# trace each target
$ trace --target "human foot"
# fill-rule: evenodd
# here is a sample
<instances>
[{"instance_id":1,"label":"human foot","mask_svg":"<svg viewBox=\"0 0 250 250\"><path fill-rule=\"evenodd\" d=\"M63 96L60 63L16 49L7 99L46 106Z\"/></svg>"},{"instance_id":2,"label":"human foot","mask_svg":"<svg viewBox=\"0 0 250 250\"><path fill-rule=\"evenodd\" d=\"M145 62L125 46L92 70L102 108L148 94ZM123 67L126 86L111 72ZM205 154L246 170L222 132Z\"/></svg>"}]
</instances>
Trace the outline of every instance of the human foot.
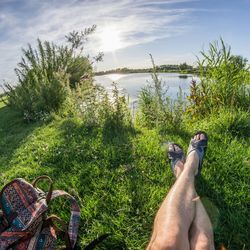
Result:
<instances>
[{"instance_id":1,"label":"human foot","mask_svg":"<svg viewBox=\"0 0 250 250\"><path fill-rule=\"evenodd\" d=\"M195 175L200 174L204 157L206 152L208 140L208 137L206 133L202 131L200 131L196 133L191 140L189 146L187 153L187 161L191 160L193 162L192 166L196 168L195 171Z\"/></svg>"},{"instance_id":2,"label":"human foot","mask_svg":"<svg viewBox=\"0 0 250 250\"><path fill-rule=\"evenodd\" d=\"M185 157L184 153L181 147L177 144L173 143L169 143L168 146L168 151L167 149L168 156L170 163L171 168L173 173L174 173L175 177L177 178L183 170L184 167Z\"/></svg>"}]
</instances>

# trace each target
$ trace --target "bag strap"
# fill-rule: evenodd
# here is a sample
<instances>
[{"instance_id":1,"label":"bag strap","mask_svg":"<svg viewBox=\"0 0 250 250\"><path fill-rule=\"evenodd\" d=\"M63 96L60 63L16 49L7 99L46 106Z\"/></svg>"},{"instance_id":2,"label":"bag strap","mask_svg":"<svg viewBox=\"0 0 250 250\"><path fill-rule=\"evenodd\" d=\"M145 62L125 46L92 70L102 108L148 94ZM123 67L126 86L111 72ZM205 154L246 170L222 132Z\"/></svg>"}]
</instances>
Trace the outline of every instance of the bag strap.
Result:
<instances>
[{"instance_id":1,"label":"bag strap","mask_svg":"<svg viewBox=\"0 0 250 250\"><path fill-rule=\"evenodd\" d=\"M49 225L51 225L53 227L57 234L59 233L63 238L65 242L67 250L71 250L74 248L72 248L68 232L68 227L66 223L62 219L55 215L49 215L51 216L47 217L44 223L44 226ZM57 226L60 225L60 227Z\"/></svg>"},{"instance_id":2,"label":"bag strap","mask_svg":"<svg viewBox=\"0 0 250 250\"><path fill-rule=\"evenodd\" d=\"M70 244L72 248L73 249L76 243L78 230L79 226L80 218L80 210L79 206L76 201L75 198L66 192L61 190L55 190L52 192L51 201L57 198L57 197L61 197L63 196L67 198L70 202L71 206L71 215L69 225L67 229L68 234L70 242Z\"/></svg>"},{"instance_id":3,"label":"bag strap","mask_svg":"<svg viewBox=\"0 0 250 250\"><path fill-rule=\"evenodd\" d=\"M53 182L51 178L49 176L43 175L44 176L40 176L35 179L32 183L33 187L35 188L37 187L37 183L41 180L47 180L49 183L49 189L46 196L46 200L47 204L50 202L52 194L53 188Z\"/></svg>"}]
</instances>

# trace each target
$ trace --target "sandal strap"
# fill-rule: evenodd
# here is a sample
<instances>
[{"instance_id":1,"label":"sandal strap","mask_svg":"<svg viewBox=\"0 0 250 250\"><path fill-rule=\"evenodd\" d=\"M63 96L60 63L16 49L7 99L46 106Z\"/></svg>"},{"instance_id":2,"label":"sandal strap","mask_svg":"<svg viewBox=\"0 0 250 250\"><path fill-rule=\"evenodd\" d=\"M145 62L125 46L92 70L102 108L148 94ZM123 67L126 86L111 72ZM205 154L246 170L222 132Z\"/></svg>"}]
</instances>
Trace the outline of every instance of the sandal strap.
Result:
<instances>
[{"instance_id":1,"label":"sandal strap","mask_svg":"<svg viewBox=\"0 0 250 250\"><path fill-rule=\"evenodd\" d=\"M207 149L208 139L207 134L205 132L201 131L199 132L197 132L194 136L198 134L204 134L205 136L205 138L200 140L195 140L197 139L192 138L190 142L187 155L189 155L192 151L196 151L198 155L199 159L198 170L198 175L200 174L204 157Z\"/></svg>"},{"instance_id":2,"label":"sandal strap","mask_svg":"<svg viewBox=\"0 0 250 250\"><path fill-rule=\"evenodd\" d=\"M174 145L178 146L181 150L180 151L168 150L168 156L170 163L171 168L174 174L174 172L175 166L177 162L177 161L182 160L185 158L184 153L182 149L178 144L174 143L170 143L168 144L174 146Z\"/></svg>"}]
</instances>

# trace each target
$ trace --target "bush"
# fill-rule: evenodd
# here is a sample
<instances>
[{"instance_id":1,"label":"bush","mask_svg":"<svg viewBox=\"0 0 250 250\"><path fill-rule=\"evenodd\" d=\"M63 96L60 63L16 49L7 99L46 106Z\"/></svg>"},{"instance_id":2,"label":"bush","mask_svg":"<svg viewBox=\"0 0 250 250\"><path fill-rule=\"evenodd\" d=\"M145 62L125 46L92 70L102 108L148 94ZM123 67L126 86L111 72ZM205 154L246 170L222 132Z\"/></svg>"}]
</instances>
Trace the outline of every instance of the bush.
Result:
<instances>
[{"instance_id":1,"label":"bush","mask_svg":"<svg viewBox=\"0 0 250 250\"><path fill-rule=\"evenodd\" d=\"M85 124L86 125L90 127L96 126L101 124L100 113L101 105L101 101L104 97L106 92L105 92L104 88L98 85L95 85L90 82L87 82L86 84L78 86L75 91L74 94L74 98L77 104L78 110L80 115L83 119Z\"/></svg>"},{"instance_id":2,"label":"bush","mask_svg":"<svg viewBox=\"0 0 250 250\"><path fill-rule=\"evenodd\" d=\"M156 71L156 67L153 60L152 56L150 54L153 67L153 73L151 74L153 82L153 84L149 83L146 87L142 89L139 95L139 122L144 126L151 128L157 128L161 130L171 129L173 130L177 130L181 129L183 119L183 115L186 107L186 103L184 94L180 87L177 95L177 99L174 100L167 96L167 88L158 77Z\"/></svg>"},{"instance_id":3,"label":"bush","mask_svg":"<svg viewBox=\"0 0 250 250\"><path fill-rule=\"evenodd\" d=\"M190 120L187 122L191 124L187 125L194 131L200 130L204 130L215 137L222 138L221 134L226 136L230 135L233 137L238 137L249 138L250 134L250 116L249 112L244 111L240 109L234 109L222 108L217 112L215 112L201 120L197 121Z\"/></svg>"},{"instance_id":4,"label":"bush","mask_svg":"<svg viewBox=\"0 0 250 250\"><path fill-rule=\"evenodd\" d=\"M19 85L14 89L11 89L12 87L8 87L12 90L7 93L8 98L5 100L9 106L21 112L23 117L27 121L42 120L46 118L50 113L54 111L58 111L60 107L66 99L70 91L68 87L69 83L68 77L65 73L61 72L54 72L50 79L44 76L37 78L35 74L30 71L28 76L25 81L25 84Z\"/></svg>"},{"instance_id":5,"label":"bush","mask_svg":"<svg viewBox=\"0 0 250 250\"><path fill-rule=\"evenodd\" d=\"M16 87L13 87L9 84L5 84L6 94L7 97L5 101L7 105L17 110L22 114L24 119L30 121L43 119L45 115L48 115L52 112L58 112L63 105L67 98L70 98L72 94L78 86L91 82L92 84L92 63L89 58L89 56L82 55L83 45L87 38L85 38L95 30L95 25L91 28L87 29L83 32L71 32L66 38L69 45L58 46L52 43L46 41L42 42L38 39L37 49L33 49L29 44L27 49L23 49L23 56L21 61L15 71L18 78L18 83ZM96 61L101 60L102 54L95 58Z\"/></svg>"},{"instance_id":6,"label":"bush","mask_svg":"<svg viewBox=\"0 0 250 250\"><path fill-rule=\"evenodd\" d=\"M113 83L112 95L110 98L107 93L105 95L100 105L101 105L100 114L101 120L103 121L104 127L104 131L108 134L117 135L121 133L122 133L128 129L132 128L132 118L131 113L128 107L128 100L127 100L125 95L119 92L118 88L116 83Z\"/></svg>"},{"instance_id":7,"label":"bush","mask_svg":"<svg viewBox=\"0 0 250 250\"><path fill-rule=\"evenodd\" d=\"M201 52L201 57L198 61L200 72L200 84L192 80L189 98L190 104L188 111L193 115L203 117L213 111L215 111L222 107L233 108L240 108L246 111L250 109L250 90L249 85L250 77L249 66L245 63L248 61L240 56L232 56L230 47L226 47L222 39L219 42L211 43L207 52Z\"/></svg>"},{"instance_id":8,"label":"bush","mask_svg":"<svg viewBox=\"0 0 250 250\"><path fill-rule=\"evenodd\" d=\"M80 113L83 119L85 124L89 127L99 126L103 128L107 133L109 130L111 134L116 135L128 128L132 128L132 119L131 114L128 107L128 102L125 95L119 92L118 88L116 83L113 83L112 93L110 94L102 87L98 85L91 84L89 83L78 87L75 93L75 99L78 100L78 105Z\"/></svg>"}]
</instances>

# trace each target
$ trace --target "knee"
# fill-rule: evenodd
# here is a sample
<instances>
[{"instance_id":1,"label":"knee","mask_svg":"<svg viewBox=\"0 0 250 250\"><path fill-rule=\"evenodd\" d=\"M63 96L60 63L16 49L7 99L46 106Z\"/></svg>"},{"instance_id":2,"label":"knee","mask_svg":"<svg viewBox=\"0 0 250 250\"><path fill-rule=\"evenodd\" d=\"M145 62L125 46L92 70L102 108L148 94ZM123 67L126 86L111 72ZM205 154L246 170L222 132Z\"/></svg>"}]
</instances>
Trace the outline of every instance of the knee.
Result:
<instances>
[{"instance_id":1,"label":"knee","mask_svg":"<svg viewBox=\"0 0 250 250\"><path fill-rule=\"evenodd\" d=\"M168 235L170 236L164 235L164 237L159 236L154 239L149 245L147 249L148 250L174 250L179 249L179 247L181 240L178 234L174 234L176 235Z\"/></svg>"},{"instance_id":2,"label":"knee","mask_svg":"<svg viewBox=\"0 0 250 250\"><path fill-rule=\"evenodd\" d=\"M199 234L198 238L196 242L196 247L195 249L203 250L204 248L204 250L213 249L214 244L213 241L213 233L211 232L212 233L208 232L210 233L203 233Z\"/></svg>"},{"instance_id":3,"label":"knee","mask_svg":"<svg viewBox=\"0 0 250 250\"><path fill-rule=\"evenodd\" d=\"M159 241L155 241L153 242L148 246L147 250L172 250L176 249L176 248L175 244L168 243Z\"/></svg>"}]
</instances>

